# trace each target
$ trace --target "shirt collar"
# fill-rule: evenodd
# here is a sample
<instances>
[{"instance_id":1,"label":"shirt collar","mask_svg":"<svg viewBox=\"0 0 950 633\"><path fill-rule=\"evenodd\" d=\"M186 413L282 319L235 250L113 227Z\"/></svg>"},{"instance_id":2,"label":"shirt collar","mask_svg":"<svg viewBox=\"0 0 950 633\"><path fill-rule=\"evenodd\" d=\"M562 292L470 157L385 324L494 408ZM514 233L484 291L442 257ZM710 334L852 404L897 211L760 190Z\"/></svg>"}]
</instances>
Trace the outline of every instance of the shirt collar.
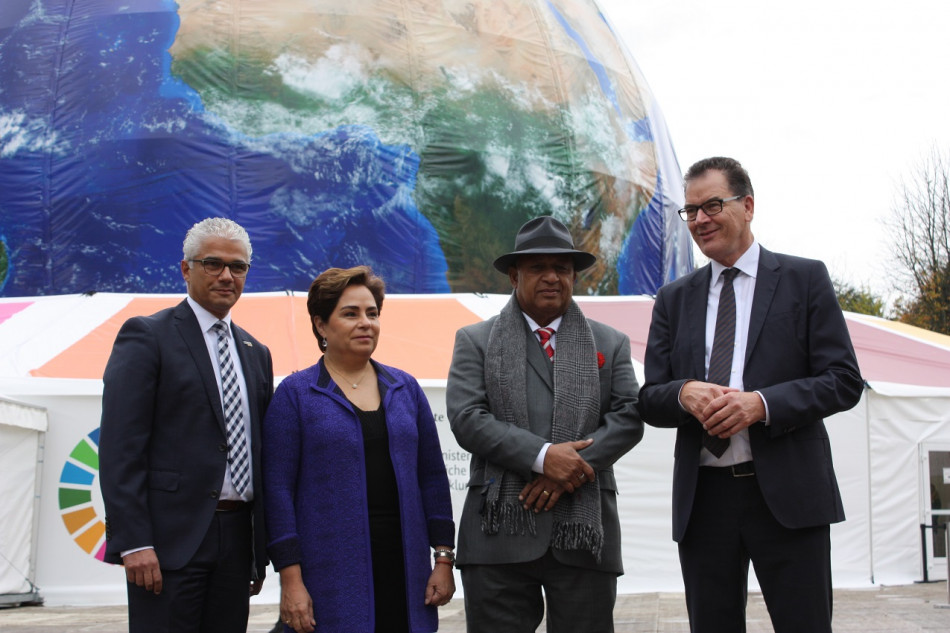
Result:
<instances>
[{"instance_id":1,"label":"shirt collar","mask_svg":"<svg viewBox=\"0 0 950 633\"><path fill-rule=\"evenodd\" d=\"M532 332L537 331L541 326L536 323L527 313L522 312L522 313L528 324ZM549 323L546 327L553 329L556 333L563 318L563 315L556 318Z\"/></svg>"},{"instance_id":2,"label":"shirt collar","mask_svg":"<svg viewBox=\"0 0 950 633\"><path fill-rule=\"evenodd\" d=\"M757 241L753 241L752 245L743 253L731 268L736 268L749 277L755 278L757 273L760 253L760 246ZM717 283L722 272L728 268L713 260L711 261L712 273L712 286Z\"/></svg>"},{"instance_id":3,"label":"shirt collar","mask_svg":"<svg viewBox=\"0 0 950 633\"><path fill-rule=\"evenodd\" d=\"M220 319L201 306L190 295L185 298L192 309L198 321L200 329L204 333L208 332L216 322L223 321L228 327L229 337L230 335L231 317L230 312Z\"/></svg>"}]
</instances>

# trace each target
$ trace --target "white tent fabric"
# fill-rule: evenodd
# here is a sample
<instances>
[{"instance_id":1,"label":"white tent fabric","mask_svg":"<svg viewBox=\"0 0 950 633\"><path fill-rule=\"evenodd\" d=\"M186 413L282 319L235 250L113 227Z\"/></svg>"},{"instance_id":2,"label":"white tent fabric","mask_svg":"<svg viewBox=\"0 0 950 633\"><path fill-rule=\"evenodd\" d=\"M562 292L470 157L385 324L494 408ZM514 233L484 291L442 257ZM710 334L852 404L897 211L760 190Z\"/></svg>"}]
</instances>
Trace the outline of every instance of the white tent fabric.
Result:
<instances>
[{"instance_id":1,"label":"white tent fabric","mask_svg":"<svg viewBox=\"0 0 950 633\"><path fill-rule=\"evenodd\" d=\"M36 517L43 433L47 430L47 415L44 409L0 397L0 497L3 501L0 505L0 604L31 602L38 596L33 583L35 579L34 543L36 536Z\"/></svg>"},{"instance_id":2,"label":"white tent fabric","mask_svg":"<svg viewBox=\"0 0 950 633\"><path fill-rule=\"evenodd\" d=\"M927 572L932 579L946 575L946 558L935 557L929 542L922 551L920 525L932 519L922 460L929 452L950 450L950 339L858 315L846 314L868 389L853 410L832 417L827 423L848 520L832 527L833 579L838 588L910 583L923 578L922 554L928 554ZM39 536L36 546L36 580L48 604L107 604L125 601L123 571L100 561L102 509L94 467L85 465L90 484L65 483L67 467L84 465L74 457L79 446L95 447L100 414L101 364L111 348L114 331L131 309L158 309L135 301L153 301L156 297L106 294L89 297L71 296L0 300L0 393L47 410L50 424L43 463ZM456 514L460 511L468 473L468 455L455 444L445 415L444 386L455 327L494 315L508 297L465 295L439 296L387 296L383 336L377 355L381 361L415 370L432 404L450 477ZM676 547L670 536L673 431L648 427L642 442L616 464L626 574L619 579L619 592L682 590ZM301 296L245 292L237 319L272 348L279 374L289 374L288 353L301 368L317 358ZM653 300L641 297L577 298L587 313L624 331L630 336L635 369L642 380L642 358ZM62 495L81 489L88 492L88 501L72 506ZM259 602L277 600L277 580L271 577ZM86 524L66 521L76 507L95 516ZM435 332L438 319L450 321L444 333ZM175 304L182 296L163 296L162 301ZM294 330L299 334L282 342L279 337ZM255 309L266 315L255 322Z\"/></svg>"},{"instance_id":3,"label":"white tent fabric","mask_svg":"<svg viewBox=\"0 0 950 633\"><path fill-rule=\"evenodd\" d=\"M950 450L950 387L941 393L936 390L923 390L915 394L905 386L896 389L884 384L879 392L873 384L866 394L868 403L867 426L869 503L871 514L868 529L872 545L874 581L895 584L891 578L921 578L921 560L920 525L927 523L927 511L931 504L927 483L928 473L921 467L929 449ZM936 562L929 556L927 573L930 579L947 577L946 558ZM918 535L916 541L907 537L911 534ZM903 395L887 395L895 390ZM918 509L917 515L911 512L912 507Z\"/></svg>"}]
</instances>

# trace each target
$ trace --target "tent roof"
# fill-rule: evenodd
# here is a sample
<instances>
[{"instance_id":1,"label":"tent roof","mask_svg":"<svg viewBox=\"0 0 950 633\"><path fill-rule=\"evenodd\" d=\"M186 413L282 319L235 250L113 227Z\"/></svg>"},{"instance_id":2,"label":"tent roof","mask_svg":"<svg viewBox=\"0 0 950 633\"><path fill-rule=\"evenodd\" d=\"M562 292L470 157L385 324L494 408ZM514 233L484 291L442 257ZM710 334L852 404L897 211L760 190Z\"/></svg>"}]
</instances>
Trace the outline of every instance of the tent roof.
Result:
<instances>
[{"instance_id":1,"label":"tent roof","mask_svg":"<svg viewBox=\"0 0 950 633\"><path fill-rule=\"evenodd\" d=\"M100 293L92 296L72 295L10 299L0 299L0 378L44 377L100 380L115 337L122 323L131 316L149 314L178 303L185 295L141 295ZM387 295L382 316L383 329L375 359L405 369L421 380L444 380L448 373L456 329L495 315L508 299L507 295L446 294L442 295ZM950 337L878 318L845 313L864 378L873 385L877 382L943 388L950 388ZM270 347L277 376L284 376L310 365L320 357L307 315L305 293L245 293L234 309L234 320ZM653 302L649 297L576 297L587 316L612 325L630 337L633 359L643 362Z\"/></svg>"},{"instance_id":2,"label":"tent roof","mask_svg":"<svg viewBox=\"0 0 950 633\"><path fill-rule=\"evenodd\" d=\"M48 430L48 418L47 409L7 398L0 397L0 426L4 425L44 432Z\"/></svg>"}]
</instances>

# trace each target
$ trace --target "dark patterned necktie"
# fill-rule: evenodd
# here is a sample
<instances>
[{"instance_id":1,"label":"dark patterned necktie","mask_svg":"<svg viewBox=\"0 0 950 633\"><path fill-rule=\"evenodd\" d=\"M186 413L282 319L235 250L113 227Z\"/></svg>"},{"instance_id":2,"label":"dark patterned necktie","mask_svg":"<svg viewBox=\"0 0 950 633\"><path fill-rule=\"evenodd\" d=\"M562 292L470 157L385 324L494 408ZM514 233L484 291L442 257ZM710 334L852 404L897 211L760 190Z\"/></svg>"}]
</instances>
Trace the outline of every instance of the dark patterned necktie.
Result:
<instances>
[{"instance_id":1,"label":"dark patterned necktie","mask_svg":"<svg viewBox=\"0 0 950 633\"><path fill-rule=\"evenodd\" d=\"M239 494L243 494L250 483L250 465L247 440L244 426L242 400L236 372L230 355L227 332L227 325L220 320L212 326L217 335L217 348L221 379L228 448L228 458L233 486Z\"/></svg>"},{"instance_id":2,"label":"dark patterned necktie","mask_svg":"<svg viewBox=\"0 0 950 633\"><path fill-rule=\"evenodd\" d=\"M552 328L546 327L537 328L537 332L539 336L541 345L546 354L553 362L554 352L554 347L553 349L551 338L555 332Z\"/></svg>"},{"instance_id":3,"label":"dark patterned necktie","mask_svg":"<svg viewBox=\"0 0 950 633\"><path fill-rule=\"evenodd\" d=\"M709 368L707 378L708 382L729 387L735 344L736 307L733 280L740 271L734 267L722 271L723 287L720 295L712 350L710 355ZM718 458L725 452L730 443L730 438L722 439L703 432L703 446Z\"/></svg>"}]
</instances>

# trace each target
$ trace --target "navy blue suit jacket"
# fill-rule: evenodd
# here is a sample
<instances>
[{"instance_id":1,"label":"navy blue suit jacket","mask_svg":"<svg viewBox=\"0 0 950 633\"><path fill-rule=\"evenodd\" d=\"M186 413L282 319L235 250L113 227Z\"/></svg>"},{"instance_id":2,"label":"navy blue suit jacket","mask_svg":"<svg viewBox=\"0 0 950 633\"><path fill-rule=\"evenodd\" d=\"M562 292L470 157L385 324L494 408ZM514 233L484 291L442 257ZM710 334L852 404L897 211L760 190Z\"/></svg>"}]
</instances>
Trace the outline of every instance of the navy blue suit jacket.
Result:
<instances>
[{"instance_id":1,"label":"navy blue suit jacket","mask_svg":"<svg viewBox=\"0 0 950 633\"><path fill-rule=\"evenodd\" d=\"M195 314L185 300L176 306L145 317L132 317L121 328L105 371L100 442L100 479L107 519L106 562L121 563L120 551L153 545L162 569L179 569L190 562L211 524L227 465L225 423L213 365ZM239 355L247 387L250 412L253 477L254 578L264 579L267 564L260 469L261 423L274 388L270 350L232 322L233 345Z\"/></svg>"},{"instance_id":2,"label":"navy blue suit jacket","mask_svg":"<svg viewBox=\"0 0 950 633\"><path fill-rule=\"evenodd\" d=\"M745 391L760 391L768 406L770 425L758 422L748 428L758 482L771 512L782 525L793 529L844 521L844 512L835 476L824 417L852 408L862 395L863 382L843 315L823 262L773 253L761 248L750 321L743 379ZM645 359L645 380L639 394L638 407L645 422L654 426L677 428L673 490L673 537L680 542L687 528L695 494L703 429L697 420L682 409L677 394L688 379L705 380L704 359L707 299L712 267L708 265L661 288L656 296Z\"/></svg>"}]
</instances>

